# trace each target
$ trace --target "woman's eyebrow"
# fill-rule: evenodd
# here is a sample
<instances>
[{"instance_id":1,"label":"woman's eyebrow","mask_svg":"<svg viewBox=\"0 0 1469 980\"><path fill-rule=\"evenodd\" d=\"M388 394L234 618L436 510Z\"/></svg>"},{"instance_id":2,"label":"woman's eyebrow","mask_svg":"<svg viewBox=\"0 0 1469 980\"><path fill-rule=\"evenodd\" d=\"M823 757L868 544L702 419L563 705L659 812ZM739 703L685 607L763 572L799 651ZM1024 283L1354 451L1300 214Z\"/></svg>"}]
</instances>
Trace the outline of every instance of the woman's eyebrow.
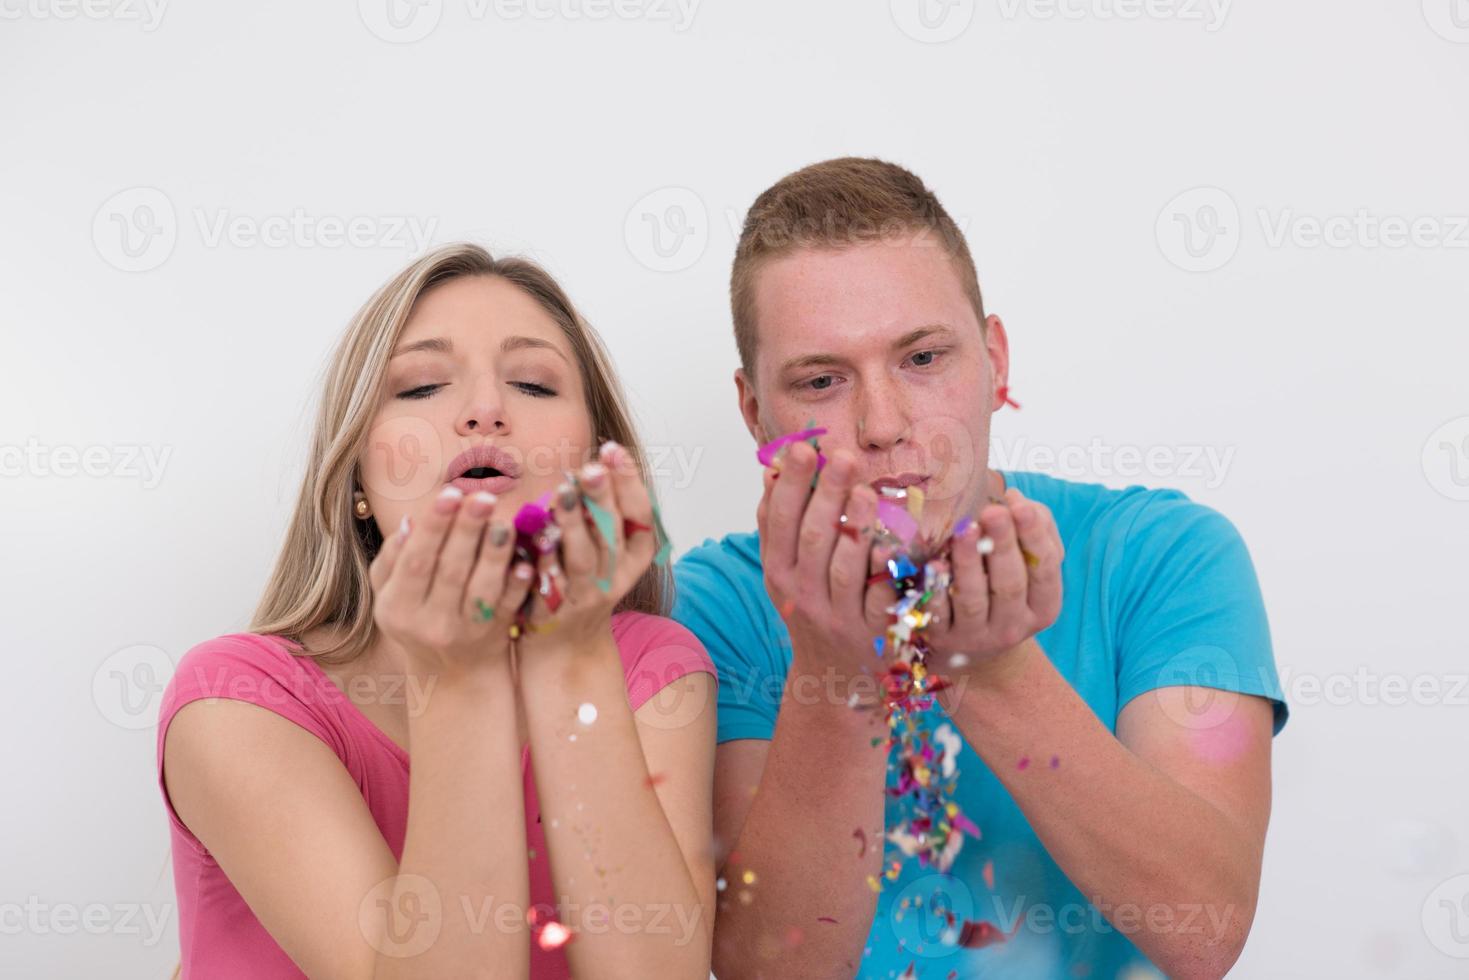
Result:
<instances>
[{"instance_id":1,"label":"woman's eyebrow","mask_svg":"<svg viewBox=\"0 0 1469 980\"><path fill-rule=\"evenodd\" d=\"M394 351L393 358L410 353L422 351L448 354L453 352L453 344L449 339L440 337L433 337L411 343L401 347Z\"/></svg>"},{"instance_id":2,"label":"woman's eyebrow","mask_svg":"<svg viewBox=\"0 0 1469 980\"><path fill-rule=\"evenodd\" d=\"M501 344L501 353L508 353L522 349L544 349L553 352L565 362L567 357L552 343L543 339L521 335L507 337ZM396 357L415 352L424 352L452 354L454 348L451 339L439 337L433 337L413 342L396 349L392 356Z\"/></svg>"},{"instance_id":3,"label":"woman's eyebrow","mask_svg":"<svg viewBox=\"0 0 1469 980\"><path fill-rule=\"evenodd\" d=\"M508 353L522 349L544 349L553 352L565 362L568 358L552 343L543 339L521 335L507 337L501 344L501 353Z\"/></svg>"}]
</instances>

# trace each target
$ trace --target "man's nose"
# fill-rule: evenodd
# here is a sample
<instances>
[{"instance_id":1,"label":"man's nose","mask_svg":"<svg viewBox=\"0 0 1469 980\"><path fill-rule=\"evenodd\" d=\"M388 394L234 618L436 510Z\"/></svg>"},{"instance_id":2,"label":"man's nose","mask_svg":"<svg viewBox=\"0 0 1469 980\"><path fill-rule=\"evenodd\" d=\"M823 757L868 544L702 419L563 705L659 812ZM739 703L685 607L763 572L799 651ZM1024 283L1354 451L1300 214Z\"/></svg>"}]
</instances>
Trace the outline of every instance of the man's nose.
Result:
<instances>
[{"instance_id":1,"label":"man's nose","mask_svg":"<svg viewBox=\"0 0 1469 980\"><path fill-rule=\"evenodd\" d=\"M857 443L863 450L885 452L911 439L911 426L906 400L896 385L884 384L869 389L861 400L858 408L857 431Z\"/></svg>"}]
</instances>

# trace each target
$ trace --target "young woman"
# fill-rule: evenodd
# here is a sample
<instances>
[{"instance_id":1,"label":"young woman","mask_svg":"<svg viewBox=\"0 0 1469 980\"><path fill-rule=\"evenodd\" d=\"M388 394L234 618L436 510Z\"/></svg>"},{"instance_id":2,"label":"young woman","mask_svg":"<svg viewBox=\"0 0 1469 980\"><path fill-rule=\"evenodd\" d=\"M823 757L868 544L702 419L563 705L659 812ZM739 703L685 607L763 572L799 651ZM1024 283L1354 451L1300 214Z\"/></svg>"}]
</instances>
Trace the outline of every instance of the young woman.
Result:
<instances>
[{"instance_id":1,"label":"young woman","mask_svg":"<svg viewBox=\"0 0 1469 980\"><path fill-rule=\"evenodd\" d=\"M352 322L330 365L306 475L281 555L249 632L219 637L189 650L168 687L158 726L159 778L171 822L184 977L708 977L715 883L710 844L715 670L697 639L665 617L671 590L639 442L601 344L551 277L535 265L459 244L420 258L380 290ZM514 524L522 505L539 501L551 525Z\"/></svg>"}]
</instances>

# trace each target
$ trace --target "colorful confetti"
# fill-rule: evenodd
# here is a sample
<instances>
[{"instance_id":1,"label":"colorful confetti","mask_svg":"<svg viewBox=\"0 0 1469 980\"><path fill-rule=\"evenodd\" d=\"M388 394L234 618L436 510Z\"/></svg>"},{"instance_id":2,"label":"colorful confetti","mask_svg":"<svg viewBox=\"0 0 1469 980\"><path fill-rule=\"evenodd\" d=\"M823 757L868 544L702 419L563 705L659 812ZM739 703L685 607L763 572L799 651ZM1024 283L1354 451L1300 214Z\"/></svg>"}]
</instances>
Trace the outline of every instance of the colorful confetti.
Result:
<instances>
[{"instance_id":1,"label":"colorful confetti","mask_svg":"<svg viewBox=\"0 0 1469 980\"><path fill-rule=\"evenodd\" d=\"M537 566L541 557L557 550L562 534L553 516L552 492L547 492L520 507L513 520L516 536L514 550L515 560ZM611 592L616 559L615 519L612 513L584 494L579 497L608 548L608 576L597 579L596 586L605 593ZM624 537L643 531L652 531L659 546L652 562L660 566L667 565L672 553L672 543L664 525L658 503L652 503L652 526L623 517ZM545 599L548 610L554 614L564 599L550 574L540 573L536 592ZM510 632L512 639L532 630L544 632L554 628L554 622L533 628L526 620L531 603L528 597L526 605L519 611ZM576 474L566 473L567 482L577 487ZM487 616L482 608L479 615L487 620L494 614L492 609Z\"/></svg>"},{"instance_id":2,"label":"colorful confetti","mask_svg":"<svg viewBox=\"0 0 1469 980\"><path fill-rule=\"evenodd\" d=\"M962 742L950 726L931 723L937 693L949 685L947 678L928 670L929 648L922 633L933 619L926 606L949 589L951 576L940 556L951 538L951 532L929 541L919 536L924 502L923 494L885 487L879 505L879 533L901 549L887 564L887 579L895 594L886 635L877 651L889 653L888 667L882 679L886 708L889 751L895 755L896 785L887 788L888 795L901 801L902 819L886 836L906 857L918 859L920 866L947 872L960 851L965 835L978 836L978 827L963 817L952 798L958 780L957 758Z\"/></svg>"}]
</instances>

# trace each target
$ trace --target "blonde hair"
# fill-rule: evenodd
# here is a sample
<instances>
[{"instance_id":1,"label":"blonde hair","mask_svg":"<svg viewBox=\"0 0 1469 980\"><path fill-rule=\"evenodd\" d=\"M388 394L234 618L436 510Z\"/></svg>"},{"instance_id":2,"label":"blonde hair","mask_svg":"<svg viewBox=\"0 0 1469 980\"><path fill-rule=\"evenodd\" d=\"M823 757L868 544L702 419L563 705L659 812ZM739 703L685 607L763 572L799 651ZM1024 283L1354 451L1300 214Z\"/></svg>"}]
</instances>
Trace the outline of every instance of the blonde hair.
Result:
<instances>
[{"instance_id":1,"label":"blonde hair","mask_svg":"<svg viewBox=\"0 0 1469 980\"><path fill-rule=\"evenodd\" d=\"M786 176L759 195L747 214L737 246L731 277L731 305L737 348L744 372L753 378L758 335L754 286L757 272L766 262L801 248L840 248L890 240L894 234L925 230L935 233L948 253L983 331L986 318L975 265L963 233L933 193L915 174L895 164L871 158L840 158L814 164Z\"/></svg>"},{"instance_id":2,"label":"blonde hair","mask_svg":"<svg viewBox=\"0 0 1469 980\"><path fill-rule=\"evenodd\" d=\"M514 257L497 259L479 245L461 243L439 247L409 265L373 295L352 320L334 353L326 375L305 474L284 543L249 628L256 633L281 635L300 643L305 632L329 625L336 633L327 649L311 651L323 661L341 663L359 656L375 639L369 566L383 539L373 520L358 520L353 513L353 495L360 485L357 469L381 400L390 358L416 301L433 286L464 276L496 276L516 285L539 304L563 332L579 365L594 437L615 440L628 450L651 494L653 490L643 449L605 347L552 276L534 262ZM666 564L653 564L619 604L618 608L665 616L672 603L672 577Z\"/></svg>"}]
</instances>

